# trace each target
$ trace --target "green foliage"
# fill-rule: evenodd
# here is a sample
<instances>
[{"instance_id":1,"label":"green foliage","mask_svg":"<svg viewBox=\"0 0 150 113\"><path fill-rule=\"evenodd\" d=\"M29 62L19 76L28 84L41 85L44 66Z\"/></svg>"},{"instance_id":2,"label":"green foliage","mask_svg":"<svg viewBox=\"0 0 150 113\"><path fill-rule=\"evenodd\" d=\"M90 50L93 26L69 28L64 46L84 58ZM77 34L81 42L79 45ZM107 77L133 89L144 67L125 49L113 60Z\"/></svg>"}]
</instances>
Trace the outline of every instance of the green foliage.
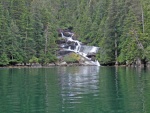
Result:
<instances>
[{"instance_id":1,"label":"green foliage","mask_svg":"<svg viewBox=\"0 0 150 113\"><path fill-rule=\"evenodd\" d=\"M149 62L150 60L150 47L149 45L146 49L146 56L148 57L146 57Z\"/></svg>"},{"instance_id":2,"label":"green foliage","mask_svg":"<svg viewBox=\"0 0 150 113\"><path fill-rule=\"evenodd\" d=\"M9 60L6 54L5 53L1 53L3 54L0 56L0 64L1 66L5 66L9 64Z\"/></svg>"},{"instance_id":3,"label":"green foliage","mask_svg":"<svg viewBox=\"0 0 150 113\"><path fill-rule=\"evenodd\" d=\"M29 61L29 63L38 63L39 61L39 59L37 57L33 56Z\"/></svg>"},{"instance_id":4,"label":"green foliage","mask_svg":"<svg viewBox=\"0 0 150 113\"><path fill-rule=\"evenodd\" d=\"M42 64L46 64L51 63L57 61L57 59L55 55L49 52L46 54L45 55L43 51L41 51L39 59L39 62ZM43 54L42 55L42 53L43 53Z\"/></svg>"},{"instance_id":5,"label":"green foliage","mask_svg":"<svg viewBox=\"0 0 150 113\"><path fill-rule=\"evenodd\" d=\"M63 60L67 62L68 63L72 63L79 62L80 58L80 56L74 53L72 53L68 55L63 58Z\"/></svg>"},{"instance_id":6,"label":"green foliage","mask_svg":"<svg viewBox=\"0 0 150 113\"><path fill-rule=\"evenodd\" d=\"M148 0L108 0L71 0L67 1L63 0L23 0L1 0L0 3L0 57L1 62L4 61L7 63L1 63L1 65L14 64L21 62L26 63L33 60L32 57L33 56L39 60L37 61L44 64L56 61L57 59L56 57L57 45L55 41L58 37L57 33L57 29L64 28L73 27L73 30L82 42L92 45L100 47L100 50L97 56L98 60L102 63L108 63L118 61L121 63L125 63L126 61L131 62L137 58L150 60L149 48L150 42L150 1ZM64 58L70 62L78 61L78 57ZM115 46L115 40L118 43ZM115 54L117 51L117 55Z\"/></svg>"}]
</instances>

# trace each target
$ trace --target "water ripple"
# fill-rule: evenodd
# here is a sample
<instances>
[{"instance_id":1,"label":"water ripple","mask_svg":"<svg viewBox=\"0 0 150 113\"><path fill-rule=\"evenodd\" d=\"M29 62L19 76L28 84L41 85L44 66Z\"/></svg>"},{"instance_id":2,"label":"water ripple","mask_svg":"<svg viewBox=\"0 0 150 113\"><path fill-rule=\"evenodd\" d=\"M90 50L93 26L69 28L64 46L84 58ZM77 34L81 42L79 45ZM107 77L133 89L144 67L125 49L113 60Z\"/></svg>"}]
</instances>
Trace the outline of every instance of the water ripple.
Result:
<instances>
[{"instance_id":1,"label":"water ripple","mask_svg":"<svg viewBox=\"0 0 150 113\"><path fill-rule=\"evenodd\" d=\"M71 70L63 68L63 69L59 71L61 73L60 77L61 85L61 94L63 101L64 102L65 102L63 107L61 108L64 109L65 109L65 104L74 104L71 107L75 104L82 103L82 98L87 94L93 94L93 98L94 97L98 96L99 88L99 77L98 73L100 69L94 66L95 67L88 67L76 68ZM66 108L70 108L70 106L69 107Z\"/></svg>"}]
</instances>

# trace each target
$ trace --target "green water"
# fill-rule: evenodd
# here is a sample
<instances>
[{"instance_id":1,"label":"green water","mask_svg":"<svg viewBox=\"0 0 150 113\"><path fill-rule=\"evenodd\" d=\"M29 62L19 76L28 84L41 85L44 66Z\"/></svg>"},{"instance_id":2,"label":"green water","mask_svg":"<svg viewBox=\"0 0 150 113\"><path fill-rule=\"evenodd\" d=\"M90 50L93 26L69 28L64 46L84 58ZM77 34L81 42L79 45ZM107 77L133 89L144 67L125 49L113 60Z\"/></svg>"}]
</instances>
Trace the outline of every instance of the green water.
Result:
<instances>
[{"instance_id":1,"label":"green water","mask_svg":"<svg viewBox=\"0 0 150 113\"><path fill-rule=\"evenodd\" d=\"M150 113L150 70L146 69L131 68L121 67L116 68L114 67L83 67L63 67L41 68L20 68L22 69L15 68L11 69L7 68L0 68L0 113Z\"/></svg>"}]
</instances>

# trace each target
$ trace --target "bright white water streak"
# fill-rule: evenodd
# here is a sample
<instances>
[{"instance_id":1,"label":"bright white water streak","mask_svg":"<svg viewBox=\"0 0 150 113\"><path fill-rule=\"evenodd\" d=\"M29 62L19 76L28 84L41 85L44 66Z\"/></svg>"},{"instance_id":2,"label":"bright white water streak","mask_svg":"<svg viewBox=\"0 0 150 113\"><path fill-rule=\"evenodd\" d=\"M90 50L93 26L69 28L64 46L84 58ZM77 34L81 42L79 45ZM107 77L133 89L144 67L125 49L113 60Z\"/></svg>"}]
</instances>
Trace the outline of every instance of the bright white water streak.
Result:
<instances>
[{"instance_id":1,"label":"bright white water streak","mask_svg":"<svg viewBox=\"0 0 150 113\"><path fill-rule=\"evenodd\" d=\"M72 37L68 37L64 36L64 35L61 31L62 38L66 39L67 41L68 43L68 41L76 43L76 47L73 49L72 50L70 46L69 45L68 49L64 49L67 51L71 51L75 52L75 53L80 55L88 60L87 63L89 65L93 65L100 66L100 64L97 60L95 61L91 61L91 59L87 57L87 54L90 53L97 53L99 48L94 46L88 46L82 45L80 44L82 43L77 40L73 40L72 36L74 35L73 33L69 32L68 32L71 36Z\"/></svg>"},{"instance_id":2,"label":"bright white water streak","mask_svg":"<svg viewBox=\"0 0 150 113\"><path fill-rule=\"evenodd\" d=\"M96 66L92 66L90 67L82 67L78 68L73 71L68 71L66 67L61 67L59 71L61 74L60 78L61 82L61 91L62 103L63 105L67 103L71 105L70 107L73 107L74 104L82 103L81 102L80 100L84 97L81 95L91 94L95 97L97 97L99 94L99 75L98 77L99 70L100 68ZM65 108L65 106L62 106L62 108Z\"/></svg>"}]
</instances>

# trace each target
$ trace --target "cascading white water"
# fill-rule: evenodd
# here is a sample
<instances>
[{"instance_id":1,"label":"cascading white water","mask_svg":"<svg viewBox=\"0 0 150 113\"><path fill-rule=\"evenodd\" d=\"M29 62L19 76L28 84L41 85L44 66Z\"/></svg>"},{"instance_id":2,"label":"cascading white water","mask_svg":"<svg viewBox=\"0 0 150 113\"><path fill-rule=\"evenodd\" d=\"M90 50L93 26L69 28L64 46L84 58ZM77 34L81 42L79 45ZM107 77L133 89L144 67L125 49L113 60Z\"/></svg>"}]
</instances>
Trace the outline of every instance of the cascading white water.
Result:
<instances>
[{"instance_id":1,"label":"cascading white water","mask_svg":"<svg viewBox=\"0 0 150 113\"><path fill-rule=\"evenodd\" d=\"M94 46L90 46L82 45L81 50L80 52L87 53L85 54L92 53L97 53L99 48Z\"/></svg>"},{"instance_id":2,"label":"cascading white water","mask_svg":"<svg viewBox=\"0 0 150 113\"><path fill-rule=\"evenodd\" d=\"M73 48L72 49L70 45L68 48L65 48L65 51L70 51L75 52L75 53L80 55L86 59L87 59L87 64L90 65L95 65L100 66L99 62L97 60L93 61L92 62L91 58L89 58L86 56L90 53L95 53L96 54L97 53L99 48L94 46L91 46L81 45L82 43L77 40L73 40L74 33L68 32L67 33L72 36L65 36L63 32L61 32L62 39L63 37L66 41L66 43L70 42L74 44L73 46L75 47Z\"/></svg>"}]
</instances>

